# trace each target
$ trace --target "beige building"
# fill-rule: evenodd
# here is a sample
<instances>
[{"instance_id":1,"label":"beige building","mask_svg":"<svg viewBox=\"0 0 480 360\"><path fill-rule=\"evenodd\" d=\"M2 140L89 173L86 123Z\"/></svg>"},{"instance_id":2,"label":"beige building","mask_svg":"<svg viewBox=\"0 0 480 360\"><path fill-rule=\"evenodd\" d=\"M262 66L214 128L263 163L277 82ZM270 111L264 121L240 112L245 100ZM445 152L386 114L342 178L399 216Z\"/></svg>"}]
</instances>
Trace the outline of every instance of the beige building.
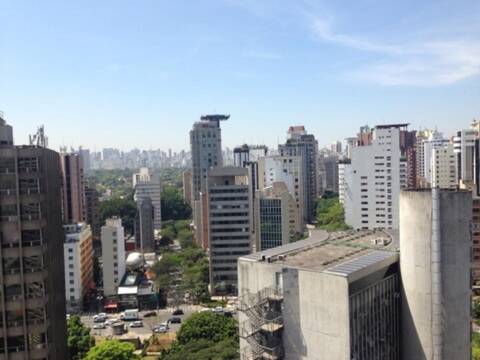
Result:
<instances>
[{"instance_id":1,"label":"beige building","mask_svg":"<svg viewBox=\"0 0 480 360\"><path fill-rule=\"evenodd\" d=\"M456 189L458 185L456 177L456 157L454 151L454 147L451 143L444 146L432 149L430 168L430 183L432 188L449 189Z\"/></svg>"},{"instance_id":2,"label":"beige building","mask_svg":"<svg viewBox=\"0 0 480 360\"><path fill-rule=\"evenodd\" d=\"M192 174L191 170L187 170L183 172L183 191L184 201L192 207Z\"/></svg>"},{"instance_id":3,"label":"beige building","mask_svg":"<svg viewBox=\"0 0 480 360\"><path fill-rule=\"evenodd\" d=\"M121 280L125 272L126 265L125 244L124 230L121 219L115 218L106 219L106 224L101 229L102 254L103 276L104 296L113 296L117 294L117 290Z\"/></svg>"},{"instance_id":4,"label":"beige building","mask_svg":"<svg viewBox=\"0 0 480 360\"><path fill-rule=\"evenodd\" d=\"M63 226L65 234L64 251L65 281L65 286L67 306L67 311L82 310L83 298L93 284L93 247L92 232L90 226L83 223L71 224Z\"/></svg>"}]
</instances>

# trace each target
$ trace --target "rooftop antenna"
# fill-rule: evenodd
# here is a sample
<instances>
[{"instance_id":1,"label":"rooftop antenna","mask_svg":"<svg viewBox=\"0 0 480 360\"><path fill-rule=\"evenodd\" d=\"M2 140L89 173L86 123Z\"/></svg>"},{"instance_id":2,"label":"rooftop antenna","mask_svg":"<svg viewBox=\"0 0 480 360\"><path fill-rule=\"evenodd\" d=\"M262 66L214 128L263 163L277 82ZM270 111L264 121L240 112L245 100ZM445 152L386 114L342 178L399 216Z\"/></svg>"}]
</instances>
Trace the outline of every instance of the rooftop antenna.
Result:
<instances>
[{"instance_id":1,"label":"rooftop antenna","mask_svg":"<svg viewBox=\"0 0 480 360\"><path fill-rule=\"evenodd\" d=\"M35 146L45 148L49 147L48 146L48 137L45 136L44 125L40 125L42 126L38 127L36 133L32 135L29 135L29 143L31 146Z\"/></svg>"}]
</instances>

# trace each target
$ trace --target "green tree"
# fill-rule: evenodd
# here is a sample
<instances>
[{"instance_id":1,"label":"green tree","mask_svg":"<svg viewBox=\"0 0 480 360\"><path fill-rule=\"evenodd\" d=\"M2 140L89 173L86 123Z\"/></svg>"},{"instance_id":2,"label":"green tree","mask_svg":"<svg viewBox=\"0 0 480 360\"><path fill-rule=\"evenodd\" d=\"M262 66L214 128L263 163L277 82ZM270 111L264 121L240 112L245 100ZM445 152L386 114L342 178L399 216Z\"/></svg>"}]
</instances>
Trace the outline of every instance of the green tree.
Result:
<instances>
[{"instance_id":1,"label":"green tree","mask_svg":"<svg viewBox=\"0 0 480 360\"><path fill-rule=\"evenodd\" d=\"M128 197L122 198L118 197L107 200L100 203L99 208L99 213L101 224L104 224L106 219L115 216L122 218L122 224L124 227L126 232L130 234L134 234L134 226L137 209L137 207L133 199L133 195L131 193Z\"/></svg>"},{"instance_id":2,"label":"green tree","mask_svg":"<svg viewBox=\"0 0 480 360\"><path fill-rule=\"evenodd\" d=\"M68 355L67 353L68 360L81 360L87 353L95 344L95 340L90 334L90 329L84 326L79 316L71 316L67 322L67 335Z\"/></svg>"},{"instance_id":3,"label":"green tree","mask_svg":"<svg viewBox=\"0 0 480 360\"><path fill-rule=\"evenodd\" d=\"M162 193L162 218L165 220L176 220L187 219L191 217L192 211L189 205L184 201L183 195L181 191L178 187L170 186L164 186Z\"/></svg>"},{"instance_id":4,"label":"green tree","mask_svg":"<svg viewBox=\"0 0 480 360\"><path fill-rule=\"evenodd\" d=\"M480 360L480 334L475 332L472 332L472 359L475 360Z\"/></svg>"},{"instance_id":5,"label":"green tree","mask_svg":"<svg viewBox=\"0 0 480 360\"><path fill-rule=\"evenodd\" d=\"M473 302L473 309L472 314L475 320L476 319L480 319L480 300L476 299Z\"/></svg>"},{"instance_id":6,"label":"green tree","mask_svg":"<svg viewBox=\"0 0 480 360\"><path fill-rule=\"evenodd\" d=\"M84 360L136 360L140 358L134 354L135 349L134 345L129 343L125 343L113 340L108 340L110 341L105 341L94 347L90 350Z\"/></svg>"},{"instance_id":7,"label":"green tree","mask_svg":"<svg viewBox=\"0 0 480 360\"><path fill-rule=\"evenodd\" d=\"M344 211L342 204L340 203L337 195L333 193L326 193L322 198L317 199L317 206L316 210L317 214L317 218L318 228L329 231L336 231L347 230L351 228L345 224L345 220Z\"/></svg>"}]
</instances>

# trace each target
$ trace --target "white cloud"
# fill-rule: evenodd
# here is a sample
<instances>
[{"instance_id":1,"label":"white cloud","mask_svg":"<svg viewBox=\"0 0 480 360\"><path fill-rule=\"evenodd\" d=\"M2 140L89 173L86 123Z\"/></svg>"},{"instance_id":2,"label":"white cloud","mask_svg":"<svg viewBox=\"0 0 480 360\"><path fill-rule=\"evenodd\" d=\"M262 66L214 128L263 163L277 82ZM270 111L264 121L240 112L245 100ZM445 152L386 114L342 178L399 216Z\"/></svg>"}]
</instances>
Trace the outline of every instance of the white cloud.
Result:
<instances>
[{"instance_id":1,"label":"white cloud","mask_svg":"<svg viewBox=\"0 0 480 360\"><path fill-rule=\"evenodd\" d=\"M430 40L416 43L386 44L346 34L341 34L334 32L330 21L317 17L311 19L311 29L317 38L323 41L362 51L373 52L383 56L382 61L375 61L350 72L349 76L354 79L367 81L384 85L410 85L425 86L448 85L480 74L480 40L454 39L440 41Z\"/></svg>"}]
</instances>

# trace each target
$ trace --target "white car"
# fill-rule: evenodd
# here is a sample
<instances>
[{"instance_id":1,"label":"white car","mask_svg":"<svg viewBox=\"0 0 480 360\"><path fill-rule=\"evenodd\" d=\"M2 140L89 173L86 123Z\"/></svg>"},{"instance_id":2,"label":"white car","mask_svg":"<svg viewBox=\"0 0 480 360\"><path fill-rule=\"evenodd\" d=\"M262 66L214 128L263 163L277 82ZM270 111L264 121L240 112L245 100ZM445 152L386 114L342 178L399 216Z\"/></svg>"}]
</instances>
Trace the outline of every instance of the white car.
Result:
<instances>
[{"instance_id":1,"label":"white car","mask_svg":"<svg viewBox=\"0 0 480 360\"><path fill-rule=\"evenodd\" d=\"M118 319L110 319L106 321L105 324L107 326L111 326L119 321Z\"/></svg>"},{"instance_id":2,"label":"white car","mask_svg":"<svg viewBox=\"0 0 480 360\"><path fill-rule=\"evenodd\" d=\"M129 326L131 328L136 328L143 327L143 322L141 321L136 321L132 322Z\"/></svg>"},{"instance_id":3,"label":"white car","mask_svg":"<svg viewBox=\"0 0 480 360\"><path fill-rule=\"evenodd\" d=\"M106 321L108 317L105 313L101 313L99 314L98 314L93 317L93 321L96 323L102 323Z\"/></svg>"},{"instance_id":4,"label":"white car","mask_svg":"<svg viewBox=\"0 0 480 360\"><path fill-rule=\"evenodd\" d=\"M219 307L215 307L212 311L217 314L220 314L224 312L224 309L222 307L218 306Z\"/></svg>"},{"instance_id":5,"label":"white car","mask_svg":"<svg viewBox=\"0 0 480 360\"><path fill-rule=\"evenodd\" d=\"M105 323L98 323L100 324L95 324L93 327L94 330L106 329L106 327Z\"/></svg>"},{"instance_id":6,"label":"white car","mask_svg":"<svg viewBox=\"0 0 480 360\"><path fill-rule=\"evenodd\" d=\"M156 327L153 329L155 333L164 333L168 332L168 327L161 325L157 327Z\"/></svg>"}]
</instances>

